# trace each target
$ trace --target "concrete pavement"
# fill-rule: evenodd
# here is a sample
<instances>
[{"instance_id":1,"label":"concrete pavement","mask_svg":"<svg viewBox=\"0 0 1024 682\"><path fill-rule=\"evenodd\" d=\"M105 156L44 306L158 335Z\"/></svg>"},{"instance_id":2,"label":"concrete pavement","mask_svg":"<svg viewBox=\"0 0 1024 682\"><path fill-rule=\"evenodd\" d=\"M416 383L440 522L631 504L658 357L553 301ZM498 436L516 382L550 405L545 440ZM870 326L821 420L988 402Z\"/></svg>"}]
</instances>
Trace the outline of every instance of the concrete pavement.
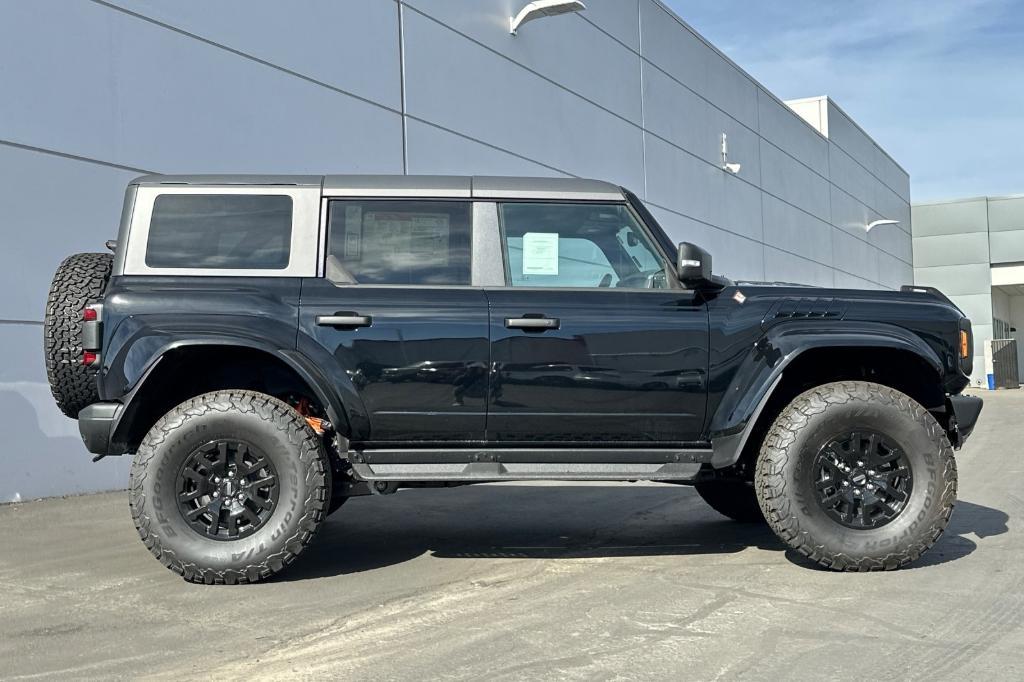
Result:
<instances>
[{"instance_id":1,"label":"concrete pavement","mask_svg":"<svg viewBox=\"0 0 1024 682\"><path fill-rule=\"evenodd\" d=\"M817 570L785 550L766 527L739 526L716 515L689 488L655 485L500 485L402 492L390 497L355 499L329 520L315 545L280 579L256 586L204 587L185 583L157 563L138 541L123 493L0 506L0 679L130 677L235 679L296 677L346 679L762 679L951 678L1020 679L1024 674L1024 490L1024 418L1024 392L990 393L978 430L959 456L961 501L942 541L913 568L889 574L846 575Z\"/></svg>"}]
</instances>

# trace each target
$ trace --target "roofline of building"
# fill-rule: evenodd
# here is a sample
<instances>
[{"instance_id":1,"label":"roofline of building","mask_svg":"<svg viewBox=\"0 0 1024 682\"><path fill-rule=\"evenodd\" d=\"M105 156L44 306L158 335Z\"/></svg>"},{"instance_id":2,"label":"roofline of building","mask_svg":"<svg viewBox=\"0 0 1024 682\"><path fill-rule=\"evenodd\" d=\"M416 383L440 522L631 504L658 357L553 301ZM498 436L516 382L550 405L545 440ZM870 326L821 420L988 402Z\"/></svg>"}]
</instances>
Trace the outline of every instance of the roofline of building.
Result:
<instances>
[{"instance_id":1,"label":"roofline of building","mask_svg":"<svg viewBox=\"0 0 1024 682\"><path fill-rule=\"evenodd\" d=\"M934 206L982 201L998 201L1020 199L1024 199L1024 194L1012 194L1008 195L986 195L978 196L916 202L911 203L912 207Z\"/></svg>"}]
</instances>

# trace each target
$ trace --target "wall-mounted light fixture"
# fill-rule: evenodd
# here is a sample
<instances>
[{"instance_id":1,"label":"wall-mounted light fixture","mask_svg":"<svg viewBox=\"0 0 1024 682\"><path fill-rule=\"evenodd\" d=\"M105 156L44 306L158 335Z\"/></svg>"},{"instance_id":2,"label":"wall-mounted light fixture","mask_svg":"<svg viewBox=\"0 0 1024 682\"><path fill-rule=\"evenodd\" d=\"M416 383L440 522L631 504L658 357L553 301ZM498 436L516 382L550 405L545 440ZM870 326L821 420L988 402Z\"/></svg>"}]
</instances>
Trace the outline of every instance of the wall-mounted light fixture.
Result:
<instances>
[{"instance_id":1,"label":"wall-mounted light fixture","mask_svg":"<svg viewBox=\"0 0 1024 682\"><path fill-rule=\"evenodd\" d=\"M890 225L897 225L902 224L897 220L878 220L868 224L866 227L866 231L869 232L873 229L877 227L885 226Z\"/></svg>"},{"instance_id":2,"label":"wall-mounted light fixture","mask_svg":"<svg viewBox=\"0 0 1024 682\"><path fill-rule=\"evenodd\" d=\"M733 163L729 162L728 136L723 132L722 137L721 151L722 155L722 169L735 175L739 174L742 168L741 163Z\"/></svg>"},{"instance_id":3,"label":"wall-mounted light fixture","mask_svg":"<svg viewBox=\"0 0 1024 682\"><path fill-rule=\"evenodd\" d=\"M526 5L515 17L510 17L510 29L511 35L516 36L519 28L524 24L535 19L548 16L554 16L567 13L578 12L586 9L585 4L579 0L537 0Z\"/></svg>"}]
</instances>

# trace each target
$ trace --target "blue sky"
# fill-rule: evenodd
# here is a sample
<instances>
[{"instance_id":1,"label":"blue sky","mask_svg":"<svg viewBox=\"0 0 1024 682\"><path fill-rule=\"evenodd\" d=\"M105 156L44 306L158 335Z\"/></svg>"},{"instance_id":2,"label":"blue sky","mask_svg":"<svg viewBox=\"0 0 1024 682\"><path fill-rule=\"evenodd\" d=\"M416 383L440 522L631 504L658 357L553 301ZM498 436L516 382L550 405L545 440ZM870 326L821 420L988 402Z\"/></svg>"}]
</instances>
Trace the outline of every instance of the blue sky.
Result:
<instances>
[{"instance_id":1,"label":"blue sky","mask_svg":"<svg viewBox=\"0 0 1024 682\"><path fill-rule=\"evenodd\" d=\"M665 0L681 17L783 100L828 94L912 175L912 201L973 196L1024 193L1024 44L1024 0Z\"/></svg>"}]
</instances>

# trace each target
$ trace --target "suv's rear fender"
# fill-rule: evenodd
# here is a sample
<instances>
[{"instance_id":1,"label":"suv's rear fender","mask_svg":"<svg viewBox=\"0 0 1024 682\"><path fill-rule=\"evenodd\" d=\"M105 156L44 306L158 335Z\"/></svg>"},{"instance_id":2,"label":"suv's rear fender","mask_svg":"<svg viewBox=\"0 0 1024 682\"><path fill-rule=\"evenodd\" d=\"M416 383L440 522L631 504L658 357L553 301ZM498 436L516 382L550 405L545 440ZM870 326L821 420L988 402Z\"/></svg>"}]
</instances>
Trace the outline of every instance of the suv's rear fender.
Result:
<instances>
[{"instance_id":1,"label":"suv's rear fender","mask_svg":"<svg viewBox=\"0 0 1024 682\"><path fill-rule=\"evenodd\" d=\"M104 400L118 400L131 391L164 352L174 344L192 339L201 341L234 340L279 349L294 349L298 319L298 308L301 280L294 278L258 278L124 276L112 278L104 299L103 356L99 386L100 397Z\"/></svg>"},{"instance_id":2,"label":"suv's rear fender","mask_svg":"<svg viewBox=\"0 0 1024 682\"><path fill-rule=\"evenodd\" d=\"M353 421L359 424L359 398L347 376L329 376L329 369L337 365L326 358L309 357L297 351L299 280L287 278L231 280L224 278L123 278L115 282L104 301L104 353L99 385L103 408L95 408L83 416L97 416L101 424L82 424L83 437L90 429L90 450L99 454L120 454L131 448L138 435L137 416L146 412L140 407L150 399L150 381L166 382L158 370L170 358L189 357L188 353L206 350L228 351L232 349L263 354L289 368L324 408L327 417L342 435L351 432L349 409L353 408ZM105 440L103 453L96 449Z\"/></svg>"},{"instance_id":3,"label":"suv's rear fender","mask_svg":"<svg viewBox=\"0 0 1024 682\"><path fill-rule=\"evenodd\" d=\"M713 446L714 453L712 463L715 468L730 467L738 461L755 424L782 381L787 369L806 352L828 349L838 352L844 350L889 350L909 354L918 359L932 372L937 395L942 395L944 364L934 349L911 330L882 323L857 322L855 327L848 322L801 321L775 326L758 338L732 374L731 379L711 415L707 431Z\"/></svg>"},{"instance_id":4,"label":"suv's rear fender","mask_svg":"<svg viewBox=\"0 0 1024 682\"><path fill-rule=\"evenodd\" d=\"M279 361L295 373L325 410L327 418L343 432L347 431L347 417L342 405L318 370L293 350L279 348L242 337L218 337L206 335L201 337L179 337L157 350L139 380L116 401L99 403L87 407L80 415L80 428L89 450L97 454L122 454L132 449L141 433L137 422L145 404L151 398L150 389L160 390L150 382L165 383L164 379L152 377L161 369L161 363L177 352L223 349L234 351L252 350ZM149 424L142 424L142 430L148 428Z\"/></svg>"}]
</instances>

